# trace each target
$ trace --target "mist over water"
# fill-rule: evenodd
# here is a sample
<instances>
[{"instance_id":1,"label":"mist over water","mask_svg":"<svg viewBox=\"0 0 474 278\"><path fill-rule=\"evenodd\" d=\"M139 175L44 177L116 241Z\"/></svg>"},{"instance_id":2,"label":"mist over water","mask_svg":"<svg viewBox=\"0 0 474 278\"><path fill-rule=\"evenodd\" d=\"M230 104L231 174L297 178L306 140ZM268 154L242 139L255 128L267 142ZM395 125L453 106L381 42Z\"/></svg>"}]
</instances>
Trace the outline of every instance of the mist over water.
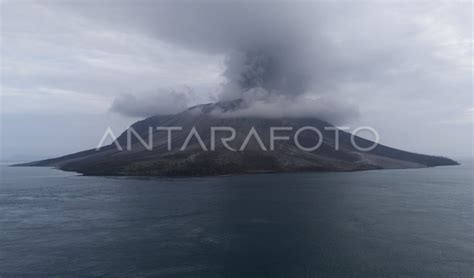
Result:
<instances>
[{"instance_id":1,"label":"mist over water","mask_svg":"<svg viewBox=\"0 0 474 278\"><path fill-rule=\"evenodd\" d=\"M472 277L474 213L472 199L473 181L471 161L461 161L462 165L411 170L388 170L342 173L266 174L208 178L125 178L87 177L45 168L1 167L2 183L0 187L0 277L67 277L87 276L132 277L400 277Z\"/></svg>"}]
</instances>

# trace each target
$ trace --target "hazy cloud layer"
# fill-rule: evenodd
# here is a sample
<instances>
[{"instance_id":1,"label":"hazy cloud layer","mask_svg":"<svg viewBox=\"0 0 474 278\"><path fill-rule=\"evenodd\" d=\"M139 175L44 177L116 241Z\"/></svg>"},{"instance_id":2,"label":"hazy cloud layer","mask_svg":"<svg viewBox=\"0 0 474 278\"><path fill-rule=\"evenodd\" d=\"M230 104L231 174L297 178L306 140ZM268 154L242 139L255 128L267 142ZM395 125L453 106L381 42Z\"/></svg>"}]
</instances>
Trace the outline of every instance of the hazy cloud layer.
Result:
<instances>
[{"instance_id":1,"label":"hazy cloud layer","mask_svg":"<svg viewBox=\"0 0 474 278\"><path fill-rule=\"evenodd\" d=\"M328 97L321 97L317 98L310 95L286 96L288 95L273 94L262 88L255 88L247 91L240 96L243 101L241 109L229 111L213 111L214 115L220 117L252 117L275 118L295 118L299 117L316 118L330 122L335 125L346 123L348 118L359 118L359 111L352 105L344 104L337 99L332 99Z\"/></svg>"},{"instance_id":2,"label":"hazy cloud layer","mask_svg":"<svg viewBox=\"0 0 474 278\"><path fill-rule=\"evenodd\" d=\"M226 80L220 94L221 99L241 98L243 93L253 88L263 88L271 95L283 95L290 97L310 94L323 101L327 96L338 110L336 98L342 107L358 102L352 100L382 95L415 98L442 98L448 95L458 100L457 94L465 96L470 89L472 65L470 61L472 44L470 3L451 3L445 2L420 3L330 2L321 2L221 1L142 1L138 3L131 1L114 1L112 6L93 3L63 3L64 7L110 28L138 32L191 50L225 57L225 68L222 73Z\"/></svg>"},{"instance_id":3,"label":"hazy cloud layer","mask_svg":"<svg viewBox=\"0 0 474 278\"><path fill-rule=\"evenodd\" d=\"M112 111L117 112L130 117L147 117L153 115L168 115L178 113L186 109L189 105L190 94L192 93L189 89L181 92L172 90L168 90L144 93L143 92L139 95L133 94L123 94L114 99L111 108Z\"/></svg>"},{"instance_id":4,"label":"hazy cloud layer","mask_svg":"<svg viewBox=\"0 0 474 278\"><path fill-rule=\"evenodd\" d=\"M70 113L107 115L110 110L134 117L178 111L185 106L222 99L243 98L251 104L242 113L271 116L286 115L314 115L338 123L369 124L380 130L382 142L418 151L435 152L440 145L448 151L471 148L473 114L472 93L472 2L391 2L379 3L366 1L302 2L262 1L87 1L2 1L1 56L1 75L2 115L41 115ZM193 92L177 100L184 87L191 88ZM448 134L459 134L457 144L446 144L454 137ZM263 92L264 98L252 93Z\"/></svg>"}]
</instances>

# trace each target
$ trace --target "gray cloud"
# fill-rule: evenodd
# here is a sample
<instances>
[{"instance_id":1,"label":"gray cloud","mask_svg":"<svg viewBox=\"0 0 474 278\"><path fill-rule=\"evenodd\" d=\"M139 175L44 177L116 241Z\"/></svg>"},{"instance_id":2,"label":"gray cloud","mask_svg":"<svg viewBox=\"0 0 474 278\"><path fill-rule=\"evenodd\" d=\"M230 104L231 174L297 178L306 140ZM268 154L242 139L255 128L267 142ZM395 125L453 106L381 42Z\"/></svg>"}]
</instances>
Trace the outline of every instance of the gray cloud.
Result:
<instances>
[{"instance_id":1,"label":"gray cloud","mask_svg":"<svg viewBox=\"0 0 474 278\"><path fill-rule=\"evenodd\" d=\"M111 6L92 3L63 3L81 15L96 19L105 25L130 31L140 32L194 51L227 56L223 76L227 79L220 93L220 99L240 98L243 93L255 88L263 88L270 95L283 95L289 98L309 95L321 100L329 98L337 111L337 103L344 107L350 104L360 104L356 99L386 95L404 95L414 98L424 98L435 95L443 95L450 91L466 90L470 79L469 65L461 63L467 58L471 42L466 27L470 23L469 4L458 3L454 6L446 2L436 3L389 3L379 4L372 2L317 2L221 1L142 1L138 4L132 1L113 2ZM450 77L455 74L461 76L461 80L454 80Z\"/></svg>"},{"instance_id":2,"label":"gray cloud","mask_svg":"<svg viewBox=\"0 0 474 278\"><path fill-rule=\"evenodd\" d=\"M222 2L214 1L142 1L138 4L129 1L115 2L112 8L101 5L66 4L83 15L101 19L106 23L132 30L137 30L190 49L209 53L227 55L226 69L223 75L229 80L222 93L221 98L232 98L239 97L241 93L255 87L261 87L272 93L295 95L304 93L311 89L312 83L322 84L325 79L323 75L331 71L328 58L335 54L327 52L332 47L322 35L323 21L327 20L326 11L343 8L326 3L306 3L243 1Z\"/></svg>"},{"instance_id":3,"label":"gray cloud","mask_svg":"<svg viewBox=\"0 0 474 278\"><path fill-rule=\"evenodd\" d=\"M241 109L228 111L213 111L214 115L220 117L250 117L273 118L296 118L300 117L313 118L317 118L321 120L329 121L333 124L337 125L347 123L347 119L359 117L359 111L352 105L342 103L337 99L333 99L326 97L312 98L308 96L293 96L289 97L285 95L273 94L262 88L253 88L242 94L241 99L243 100Z\"/></svg>"},{"instance_id":4,"label":"gray cloud","mask_svg":"<svg viewBox=\"0 0 474 278\"><path fill-rule=\"evenodd\" d=\"M40 114L73 112L79 114L101 113L109 115L111 102L114 110L124 115L143 116L182 109L184 102L170 102L169 91L160 88L178 88L185 84L194 90L185 102L190 105L222 99L243 98L250 104L241 113L265 115L314 115L335 122L370 125L380 131L383 143L416 151L437 153L441 147L447 153L464 153L472 144L472 2L435 1L431 2L388 2L380 3L364 1L305 2L263 1L88 1L2 1L2 53L1 74L2 114L31 114L34 118ZM456 144L448 144L453 138L452 134L458 134ZM254 92L261 92L265 97L261 98Z\"/></svg>"},{"instance_id":5,"label":"gray cloud","mask_svg":"<svg viewBox=\"0 0 474 278\"><path fill-rule=\"evenodd\" d=\"M138 96L135 94L123 94L115 98L111 106L111 111L119 113L126 116L135 117L148 117L154 115L171 115L185 110L189 104L189 95L190 91L184 91L164 90L154 92L142 93Z\"/></svg>"}]
</instances>

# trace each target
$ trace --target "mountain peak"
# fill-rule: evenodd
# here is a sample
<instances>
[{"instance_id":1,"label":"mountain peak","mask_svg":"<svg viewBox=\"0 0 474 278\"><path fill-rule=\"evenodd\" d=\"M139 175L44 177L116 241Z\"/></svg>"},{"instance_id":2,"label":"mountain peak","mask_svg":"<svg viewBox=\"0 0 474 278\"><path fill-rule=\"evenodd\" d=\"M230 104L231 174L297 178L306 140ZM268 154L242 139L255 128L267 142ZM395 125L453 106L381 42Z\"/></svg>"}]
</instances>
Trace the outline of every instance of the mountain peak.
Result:
<instances>
[{"instance_id":1,"label":"mountain peak","mask_svg":"<svg viewBox=\"0 0 474 278\"><path fill-rule=\"evenodd\" d=\"M201 104L190 107L184 111L190 113L199 112L207 114L218 113L224 113L234 111L236 111L245 107L246 106L244 100L239 98L239 99L228 100L226 101L221 101L213 103Z\"/></svg>"},{"instance_id":2,"label":"mountain peak","mask_svg":"<svg viewBox=\"0 0 474 278\"><path fill-rule=\"evenodd\" d=\"M93 149L66 156L25 164L31 166L51 166L90 175L182 175L186 176L234 174L262 172L315 171L346 171L400 168L415 168L458 164L451 159L407 152L385 146L340 130L335 130L334 126L314 118L215 117L215 114L233 112L245 107L245 103L241 98L235 100L204 104L191 107L181 113L165 116L154 116L133 124L130 129L122 133L115 142L98 150ZM216 127L228 132L233 130L232 136L212 134ZM362 147L375 146L368 151L363 151L354 144ZM146 147L143 142L147 143L151 136L151 146ZM280 133L275 135L273 128L279 128ZM307 147L314 146L317 141L319 145L317 149ZM173 133L167 133L166 129L174 129ZM129 132L133 128L134 136Z\"/></svg>"}]
</instances>

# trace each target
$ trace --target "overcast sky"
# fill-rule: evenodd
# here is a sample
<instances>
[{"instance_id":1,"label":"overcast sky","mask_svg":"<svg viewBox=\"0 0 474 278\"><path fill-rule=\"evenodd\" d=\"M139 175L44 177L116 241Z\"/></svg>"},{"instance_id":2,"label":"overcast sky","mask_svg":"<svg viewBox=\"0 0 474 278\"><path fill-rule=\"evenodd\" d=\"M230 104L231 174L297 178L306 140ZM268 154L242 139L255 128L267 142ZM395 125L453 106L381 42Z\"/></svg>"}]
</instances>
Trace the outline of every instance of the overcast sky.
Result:
<instances>
[{"instance_id":1,"label":"overcast sky","mask_svg":"<svg viewBox=\"0 0 474 278\"><path fill-rule=\"evenodd\" d=\"M354 127L365 125L373 126L380 134L381 143L410 151L449 156L471 156L474 116L472 84L472 2L385 2L300 2L296 3L241 1L224 2L200 1L1 1L1 79L2 159L34 159L60 155L95 147L108 125L118 134L134 121L150 115L174 113L195 104L240 97L251 99L253 113L264 111L265 115L278 111L287 115L310 112L339 124ZM255 94L255 87L262 87L264 94Z\"/></svg>"}]
</instances>

